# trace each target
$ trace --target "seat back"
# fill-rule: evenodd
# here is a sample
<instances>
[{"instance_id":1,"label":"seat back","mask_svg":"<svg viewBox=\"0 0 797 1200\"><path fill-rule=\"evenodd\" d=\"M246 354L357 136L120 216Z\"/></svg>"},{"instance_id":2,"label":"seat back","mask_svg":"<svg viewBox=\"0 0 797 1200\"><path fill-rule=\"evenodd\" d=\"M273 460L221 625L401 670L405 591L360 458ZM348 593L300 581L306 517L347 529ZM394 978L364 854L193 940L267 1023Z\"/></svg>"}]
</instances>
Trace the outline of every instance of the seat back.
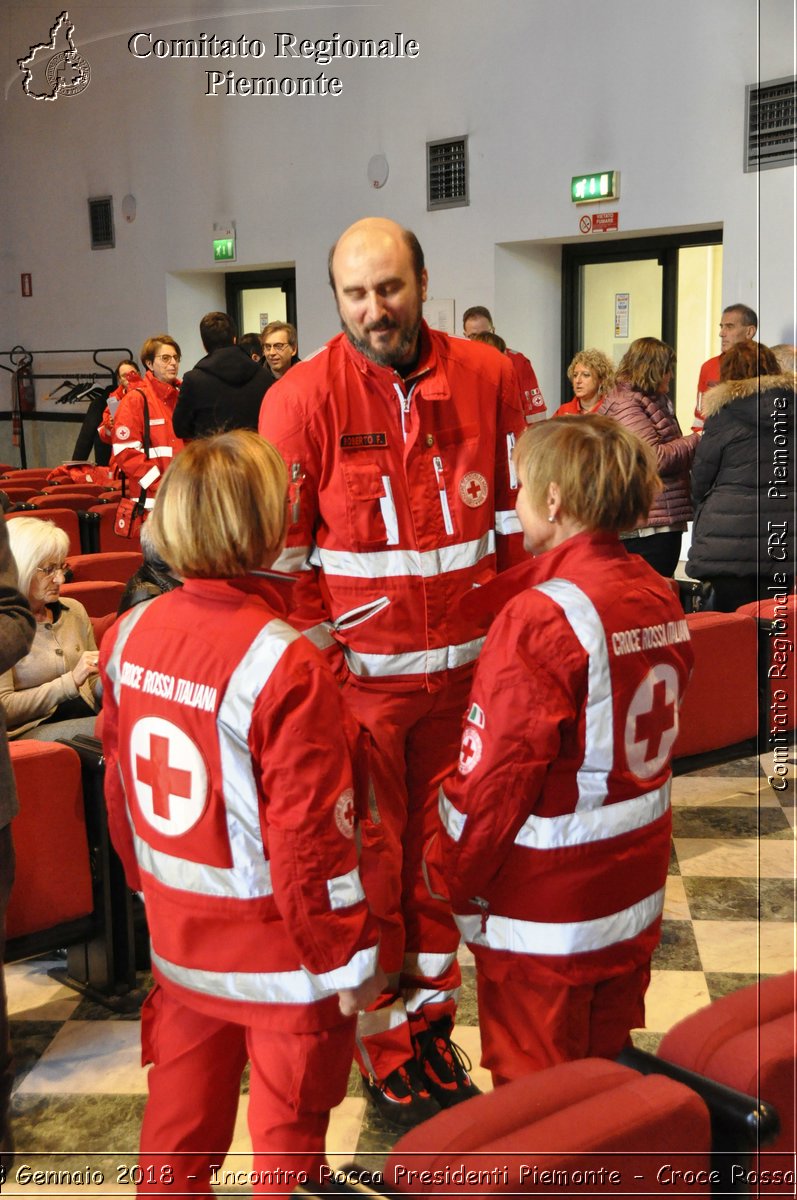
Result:
<instances>
[{"instance_id":1,"label":"seat back","mask_svg":"<svg viewBox=\"0 0 797 1200\"><path fill-rule=\"evenodd\" d=\"M56 495L60 493L78 494L86 496L98 496L108 490L108 483L80 483L69 481L65 481L59 484L50 482L47 486L41 488L41 494L46 495Z\"/></svg>"},{"instance_id":2,"label":"seat back","mask_svg":"<svg viewBox=\"0 0 797 1200\"><path fill-rule=\"evenodd\" d=\"M74 750L60 744L35 741L11 741L9 747L21 810L13 822L12 833L16 854L16 876L7 912L7 937L9 941L52 930L51 946L56 947L62 944L56 931L71 922L91 916L93 906L92 882L84 811L80 760ZM14 948L11 944L6 957L14 957Z\"/></svg>"},{"instance_id":3,"label":"seat back","mask_svg":"<svg viewBox=\"0 0 797 1200\"><path fill-rule=\"evenodd\" d=\"M756 670L756 628L751 616L738 613L697 612L686 615L695 661L692 676L687 687L679 718L679 732L674 745L673 757L677 758L696 755L726 747L756 736L758 720Z\"/></svg>"},{"instance_id":4,"label":"seat back","mask_svg":"<svg viewBox=\"0 0 797 1200\"><path fill-rule=\"evenodd\" d=\"M12 512L4 515L6 520L11 520L17 517L29 517L51 521L66 532L69 538L69 555L76 555L82 553L80 529L77 513L69 509L57 508L48 508L44 509L34 508L26 509L17 513Z\"/></svg>"},{"instance_id":5,"label":"seat back","mask_svg":"<svg viewBox=\"0 0 797 1200\"><path fill-rule=\"evenodd\" d=\"M114 580L125 584L142 564L143 558L141 552L129 551L108 551L71 556L67 560L71 569L73 582L84 582L90 580Z\"/></svg>"},{"instance_id":6,"label":"seat back","mask_svg":"<svg viewBox=\"0 0 797 1200\"><path fill-rule=\"evenodd\" d=\"M75 512L88 510L96 500L95 496L77 492L55 489L52 494L40 494L32 497L29 503L40 509L67 508Z\"/></svg>"},{"instance_id":7,"label":"seat back","mask_svg":"<svg viewBox=\"0 0 797 1200\"><path fill-rule=\"evenodd\" d=\"M442 1112L402 1137L389 1156L383 1173L386 1191L431 1198L444 1193L478 1197L506 1194L582 1194L581 1187L569 1189L566 1182L587 1170L595 1174L583 1194L672 1192L672 1178L667 1176L668 1166L708 1173L712 1138L708 1112L702 1100L688 1088L662 1076L643 1077L628 1068L606 1060L588 1059L567 1063L529 1075ZM696 1183L689 1194L711 1194L708 1184Z\"/></svg>"},{"instance_id":8,"label":"seat back","mask_svg":"<svg viewBox=\"0 0 797 1200\"><path fill-rule=\"evenodd\" d=\"M758 1169L774 1170L786 1168L797 1150L795 1100L797 1092L797 1050L795 1044L795 1015L797 1011L797 973L791 972L765 979L720 998L676 1024L664 1036L657 1052L659 1057L765 1101L775 1107L780 1118L781 1131L778 1140L758 1155ZM767 1190L767 1195L795 1194L788 1188Z\"/></svg>"},{"instance_id":9,"label":"seat back","mask_svg":"<svg viewBox=\"0 0 797 1200\"><path fill-rule=\"evenodd\" d=\"M102 617L108 614L116 614L121 597L124 590L124 584L114 580L89 580L81 582L75 582L62 585L60 593L62 597L73 598L79 601L85 608L90 617Z\"/></svg>"},{"instance_id":10,"label":"seat back","mask_svg":"<svg viewBox=\"0 0 797 1200\"><path fill-rule=\"evenodd\" d=\"M782 746L789 740L788 736L797 726L797 688L795 684L795 631L797 627L797 596L790 594L785 597L785 603L776 598L761 601L743 606L737 612L751 616L757 623L759 648L758 675L760 718L760 736L763 747L772 743Z\"/></svg>"},{"instance_id":11,"label":"seat back","mask_svg":"<svg viewBox=\"0 0 797 1200\"><path fill-rule=\"evenodd\" d=\"M94 533L97 543L97 549L101 551L126 551L137 550L141 547L138 533L133 538L121 537L115 532L117 504L111 503L93 506L89 510L89 515L96 514L97 520Z\"/></svg>"}]
</instances>

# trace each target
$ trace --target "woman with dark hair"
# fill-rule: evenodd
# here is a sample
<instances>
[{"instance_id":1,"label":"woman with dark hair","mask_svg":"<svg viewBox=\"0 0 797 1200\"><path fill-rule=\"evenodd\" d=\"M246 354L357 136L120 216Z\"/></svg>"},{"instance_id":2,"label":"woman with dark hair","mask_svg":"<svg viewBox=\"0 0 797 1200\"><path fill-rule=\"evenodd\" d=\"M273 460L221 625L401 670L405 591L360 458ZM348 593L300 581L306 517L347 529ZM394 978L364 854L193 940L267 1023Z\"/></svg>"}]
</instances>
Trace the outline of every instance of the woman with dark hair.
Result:
<instances>
[{"instance_id":1,"label":"woman with dark hair","mask_svg":"<svg viewBox=\"0 0 797 1200\"><path fill-rule=\"evenodd\" d=\"M657 338L643 336L632 343L619 365L614 386L595 411L619 421L654 449L657 468L663 485L650 510L637 527L622 535L627 550L642 557L662 575L672 576L678 563L683 532L692 516L689 482L689 472L699 438L697 434L683 436L668 393L676 359L672 348Z\"/></svg>"},{"instance_id":2,"label":"woman with dark hair","mask_svg":"<svg viewBox=\"0 0 797 1200\"><path fill-rule=\"evenodd\" d=\"M706 421L703 437L695 457L692 476L692 495L697 511L686 569L690 577L713 584L716 610L733 611L740 605L772 596L771 588L790 591L794 577L794 530L790 516L795 510L795 373L782 370L773 352L765 345L749 341L732 345L720 360L720 383L705 394L704 402Z\"/></svg>"}]
</instances>

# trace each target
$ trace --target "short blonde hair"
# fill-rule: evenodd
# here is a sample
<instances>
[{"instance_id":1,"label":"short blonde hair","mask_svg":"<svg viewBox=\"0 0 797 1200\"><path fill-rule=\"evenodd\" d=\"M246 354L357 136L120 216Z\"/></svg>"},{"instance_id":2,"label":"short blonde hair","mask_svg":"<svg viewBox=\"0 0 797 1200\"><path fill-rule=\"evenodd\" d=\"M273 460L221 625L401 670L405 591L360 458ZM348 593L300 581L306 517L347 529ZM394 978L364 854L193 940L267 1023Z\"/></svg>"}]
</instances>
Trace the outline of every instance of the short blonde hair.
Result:
<instances>
[{"instance_id":1,"label":"short blonde hair","mask_svg":"<svg viewBox=\"0 0 797 1200\"><path fill-rule=\"evenodd\" d=\"M642 337L632 342L622 359L617 369L616 382L629 384L634 390L649 395L655 395L666 374L674 369L676 357L675 351L669 345L654 337Z\"/></svg>"},{"instance_id":2,"label":"short blonde hair","mask_svg":"<svg viewBox=\"0 0 797 1200\"><path fill-rule=\"evenodd\" d=\"M614 382L614 365L605 353L595 348L589 348L580 351L574 356L567 370L567 377L572 383L575 367L582 362L593 374L598 382L598 395L602 397L610 390Z\"/></svg>"},{"instance_id":3,"label":"short blonde hair","mask_svg":"<svg viewBox=\"0 0 797 1200\"><path fill-rule=\"evenodd\" d=\"M252 431L238 429L189 443L171 463L160 486L148 525L152 545L174 574L186 578L232 578L268 566L280 550L285 536L287 472L278 450Z\"/></svg>"},{"instance_id":4,"label":"short blonde hair","mask_svg":"<svg viewBox=\"0 0 797 1200\"><path fill-rule=\"evenodd\" d=\"M7 522L10 547L17 565L19 584L19 589L24 595L29 596L32 579L38 567L49 561L64 561L69 551L69 538L66 532L51 521L30 517L15 517Z\"/></svg>"},{"instance_id":5,"label":"short blonde hair","mask_svg":"<svg viewBox=\"0 0 797 1200\"><path fill-rule=\"evenodd\" d=\"M549 484L556 483L560 491L563 512L591 531L621 532L633 528L646 516L661 485L653 452L648 445L612 418L589 414L581 417L566 416L529 427L517 442L513 456L516 470L534 508L545 509Z\"/></svg>"}]
</instances>

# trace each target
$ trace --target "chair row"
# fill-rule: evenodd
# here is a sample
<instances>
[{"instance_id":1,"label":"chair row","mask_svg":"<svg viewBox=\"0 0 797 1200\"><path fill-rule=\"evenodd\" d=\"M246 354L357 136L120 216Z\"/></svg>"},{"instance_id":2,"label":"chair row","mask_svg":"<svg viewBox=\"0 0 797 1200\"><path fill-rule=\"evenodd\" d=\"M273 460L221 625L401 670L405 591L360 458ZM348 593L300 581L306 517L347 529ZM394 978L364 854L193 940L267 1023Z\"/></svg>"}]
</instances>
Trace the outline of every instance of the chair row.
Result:
<instances>
[{"instance_id":1,"label":"chair row","mask_svg":"<svg viewBox=\"0 0 797 1200\"><path fill-rule=\"evenodd\" d=\"M62 507L46 508L39 507L16 509L5 514L6 520L22 517L32 517L51 521L66 532L69 538L69 556L107 551L139 551L140 541L138 534L133 537L120 537L116 531L116 503L94 505L87 496L88 506L77 511Z\"/></svg>"}]
</instances>

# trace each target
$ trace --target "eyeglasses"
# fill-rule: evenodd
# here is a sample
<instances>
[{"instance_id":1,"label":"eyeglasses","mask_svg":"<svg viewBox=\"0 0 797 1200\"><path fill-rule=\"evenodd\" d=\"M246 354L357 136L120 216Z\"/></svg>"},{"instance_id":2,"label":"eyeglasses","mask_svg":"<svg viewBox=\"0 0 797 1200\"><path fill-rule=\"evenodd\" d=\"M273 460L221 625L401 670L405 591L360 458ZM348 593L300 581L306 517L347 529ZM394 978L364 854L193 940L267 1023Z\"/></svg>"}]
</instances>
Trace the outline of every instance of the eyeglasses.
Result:
<instances>
[{"instance_id":1,"label":"eyeglasses","mask_svg":"<svg viewBox=\"0 0 797 1200\"><path fill-rule=\"evenodd\" d=\"M37 567L36 570L45 576L51 578L58 574L65 576L68 570L68 563L61 563L59 564L50 564Z\"/></svg>"},{"instance_id":2,"label":"eyeglasses","mask_svg":"<svg viewBox=\"0 0 797 1200\"><path fill-rule=\"evenodd\" d=\"M173 362L179 364L181 356L169 354L162 354L155 356L155 360L167 363Z\"/></svg>"},{"instance_id":3,"label":"eyeglasses","mask_svg":"<svg viewBox=\"0 0 797 1200\"><path fill-rule=\"evenodd\" d=\"M267 343L263 344L263 350L267 353L273 351L282 351L289 347L289 343Z\"/></svg>"}]
</instances>

